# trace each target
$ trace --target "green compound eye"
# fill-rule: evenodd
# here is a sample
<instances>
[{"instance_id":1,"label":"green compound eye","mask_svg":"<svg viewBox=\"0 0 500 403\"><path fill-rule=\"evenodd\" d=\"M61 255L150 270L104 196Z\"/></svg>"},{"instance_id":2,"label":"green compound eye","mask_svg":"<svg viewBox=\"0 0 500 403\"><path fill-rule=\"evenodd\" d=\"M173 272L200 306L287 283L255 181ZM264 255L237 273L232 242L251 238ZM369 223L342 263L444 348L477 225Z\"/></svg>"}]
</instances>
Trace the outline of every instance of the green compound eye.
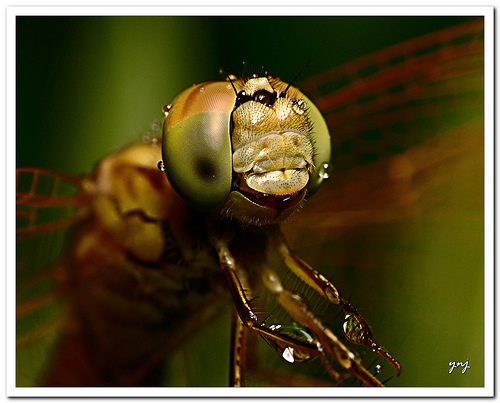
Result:
<instances>
[{"instance_id":1,"label":"green compound eye","mask_svg":"<svg viewBox=\"0 0 500 403\"><path fill-rule=\"evenodd\" d=\"M315 170L311 173L309 182L307 186L307 191L309 196L315 193L319 188L325 179L329 178L329 173L331 169L330 161L331 149L331 143L329 129L319 109L308 99L304 95L304 99L307 103L308 109L308 115L312 125L312 130L310 134L314 146L315 152L313 159L315 167Z\"/></svg>"},{"instance_id":2,"label":"green compound eye","mask_svg":"<svg viewBox=\"0 0 500 403\"><path fill-rule=\"evenodd\" d=\"M186 203L199 210L206 211L217 209L223 205L231 190L232 170L232 159L230 129L230 115L235 103L235 94L230 84L226 82L213 82L195 86L181 93L174 101L165 118L162 147L163 161L169 181L178 194Z\"/></svg>"}]
</instances>

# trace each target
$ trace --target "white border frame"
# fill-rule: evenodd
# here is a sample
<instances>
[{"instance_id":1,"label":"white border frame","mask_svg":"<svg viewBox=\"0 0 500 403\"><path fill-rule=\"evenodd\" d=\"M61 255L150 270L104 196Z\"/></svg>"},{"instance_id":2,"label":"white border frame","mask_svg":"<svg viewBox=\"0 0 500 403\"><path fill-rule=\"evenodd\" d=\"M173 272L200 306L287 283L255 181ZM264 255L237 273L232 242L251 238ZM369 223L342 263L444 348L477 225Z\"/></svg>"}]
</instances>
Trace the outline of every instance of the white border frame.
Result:
<instances>
[{"instance_id":1,"label":"white border frame","mask_svg":"<svg viewBox=\"0 0 500 403\"><path fill-rule=\"evenodd\" d=\"M484 224L485 244L485 307L484 311L485 335L485 376L483 388L356 388L336 388L334 395L338 397L352 397L353 393L360 397L393 397L397 396L442 397L493 396L494 358L489 346L493 347L493 318L494 220L494 123L493 50L494 20L493 7L312 7L241 6L183 7L176 6L162 7L152 6L114 7L96 5L92 6L52 7L35 7L15 6L6 8L6 32L5 92L6 152L5 197L6 205L5 243L6 268L15 267L15 208L15 141L16 137L15 110L16 87L15 72L15 17L25 15L230 15L371 15L417 15L421 16L454 15L484 15L485 49L485 132L484 137L485 189L484 196L485 220ZM15 386L15 372L8 370L15 361L15 273L6 269L6 358L5 363L6 395L12 397L73 396L98 397L141 397L145 396L172 397L313 397L332 397L331 388L203 388L19 388Z\"/></svg>"}]
</instances>

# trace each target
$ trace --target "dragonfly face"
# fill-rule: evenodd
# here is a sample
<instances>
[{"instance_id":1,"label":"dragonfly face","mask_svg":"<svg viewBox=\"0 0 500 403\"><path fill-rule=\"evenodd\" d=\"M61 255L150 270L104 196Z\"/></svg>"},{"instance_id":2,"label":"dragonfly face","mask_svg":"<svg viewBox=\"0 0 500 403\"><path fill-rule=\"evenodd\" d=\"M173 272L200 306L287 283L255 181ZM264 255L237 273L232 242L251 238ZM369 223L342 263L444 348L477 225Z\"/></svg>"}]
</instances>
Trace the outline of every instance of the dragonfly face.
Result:
<instances>
[{"instance_id":1,"label":"dragonfly face","mask_svg":"<svg viewBox=\"0 0 500 403\"><path fill-rule=\"evenodd\" d=\"M42 273L59 280L59 289L50 296L68 302L59 330L67 336L51 356L51 384L155 384L158 366L206 323L213 323L223 306L235 305L230 384L244 384L249 366L251 379L261 374L265 384L322 385L308 373L298 381L285 371L265 370L257 365L263 350L251 345L253 338L264 339L265 354L293 367L314 368L326 384L342 384L347 375L369 385L378 385L376 365L366 370L372 359L360 358L359 352L375 350L385 372L382 381L401 370L398 360L376 342L365 320L336 284L351 281L349 269L358 262L372 269L358 278L384 277L385 264L356 249L367 240L386 240L390 228L380 235L377 225L396 222L402 217L413 217L432 202L425 195L437 183L448 183L450 162L459 168L464 160L476 161L481 140L481 121L474 118L482 88L476 78L481 75L481 23L474 22L412 41L407 48L395 47L305 80L297 86L311 97L276 79L264 77L201 84L185 90L166 110L162 148L157 126L155 135L105 157L88 178L75 178L37 168L19 169L19 178L29 173L29 187L18 186L18 214L29 223L18 228L20 245L26 236L72 224L71 239L55 269ZM23 277L23 260L18 265L19 323L43 310L45 298L31 298L31 289L41 275ZM37 212L63 204L77 206L77 213L67 221L51 221L45 226L38 225ZM401 326L380 326L372 319L374 330L382 344L393 348ZM33 340L52 329L48 321L18 338L18 351L22 353ZM334 274L322 275L290 250L284 236L316 268L345 267ZM377 307L391 294L378 295L369 283L358 292ZM45 175L55 180L51 192L42 195L37 185ZM452 112L464 119L449 136L446 126ZM63 198L55 181L70 183L77 192ZM382 282L397 284L398 273L408 273L405 263ZM301 203L317 191L327 175L334 177L308 203ZM345 294L357 301L358 284L354 281L353 290ZM390 341L380 330L395 333ZM156 167L161 159L167 176ZM303 210L281 225L299 207ZM397 305L393 319L404 311ZM321 260L314 255L316 250L325 257ZM334 172L329 172L330 153ZM389 139L386 132L397 133Z\"/></svg>"},{"instance_id":2,"label":"dragonfly face","mask_svg":"<svg viewBox=\"0 0 500 403\"><path fill-rule=\"evenodd\" d=\"M300 91L278 80L267 77L254 77L245 81L204 83L186 90L167 109L164 127L163 146L163 159L167 176L175 189L187 203L195 208L206 210L223 209L226 216L259 225L280 222L298 207L304 198L307 189L310 194L319 187L323 179L319 172L330 159L330 138L327 126L318 109Z\"/></svg>"}]
</instances>

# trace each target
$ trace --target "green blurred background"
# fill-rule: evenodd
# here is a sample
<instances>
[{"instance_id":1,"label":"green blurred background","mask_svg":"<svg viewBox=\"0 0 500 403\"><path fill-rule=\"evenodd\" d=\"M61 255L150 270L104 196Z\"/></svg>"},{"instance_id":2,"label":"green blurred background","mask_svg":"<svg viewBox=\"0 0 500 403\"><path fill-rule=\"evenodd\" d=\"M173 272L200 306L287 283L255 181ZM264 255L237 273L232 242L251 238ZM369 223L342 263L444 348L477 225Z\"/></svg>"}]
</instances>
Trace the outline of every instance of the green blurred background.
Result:
<instances>
[{"instance_id":1,"label":"green blurred background","mask_svg":"<svg viewBox=\"0 0 500 403\"><path fill-rule=\"evenodd\" d=\"M461 22L468 18L374 17L92 17L17 17L17 106L18 166L38 166L42 164L71 173L89 172L89 161L97 161L112 150L137 139L153 120L161 117L161 107L193 83L223 79L218 69L238 75L244 70L259 71L263 68L289 82L312 57L313 61L303 74L304 78L360 56L419 35ZM242 68L243 61L249 68Z\"/></svg>"},{"instance_id":2,"label":"green blurred background","mask_svg":"<svg viewBox=\"0 0 500 403\"><path fill-rule=\"evenodd\" d=\"M464 17L78 17L18 17L16 22L17 38L17 166L44 167L71 174L89 174L97 161L110 152L139 138L155 119L161 119L161 107L193 83L222 79L219 69L236 74L265 70L289 82L311 58L311 63L302 75L303 79L360 56L435 30L469 20ZM338 238L331 247L365 256L372 265L337 267L329 275L373 326L377 339L403 363L403 375L390 381L389 386L483 386L483 204L482 155L474 154L465 160L446 187L432 190L433 196L441 201L436 212L450 205L446 220L436 220L432 208L412 220L409 226L402 221ZM225 385L227 381L229 309L217 322L205 329L169 360L168 366L175 375L167 381L171 385ZM449 361L466 361L472 367L465 373L448 373ZM328 272L335 263L306 255L319 270Z\"/></svg>"}]
</instances>

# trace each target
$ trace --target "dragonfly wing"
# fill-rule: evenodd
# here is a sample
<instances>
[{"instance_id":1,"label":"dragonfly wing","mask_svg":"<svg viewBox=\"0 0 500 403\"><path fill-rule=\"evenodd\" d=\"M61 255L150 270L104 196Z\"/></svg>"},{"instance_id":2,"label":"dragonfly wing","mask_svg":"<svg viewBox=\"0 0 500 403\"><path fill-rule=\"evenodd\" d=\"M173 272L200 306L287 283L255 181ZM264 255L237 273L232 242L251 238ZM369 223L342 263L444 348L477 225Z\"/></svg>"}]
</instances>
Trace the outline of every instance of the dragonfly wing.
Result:
<instances>
[{"instance_id":1,"label":"dragonfly wing","mask_svg":"<svg viewBox=\"0 0 500 403\"><path fill-rule=\"evenodd\" d=\"M404 329L409 328L429 345L428 332L437 327L459 334L472 328L482 330L483 257L484 179L484 111L483 20L479 19L409 41L331 70L308 80L312 94L304 90L322 108L331 127L333 172L329 180L305 205L303 211L291 219L283 229L293 248L314 267L333 281L345 297L352 297L352 302L373 323L386 324L384 328L379 325L372 329L379 341L403 362L405 377L398 378L395 384L420 385L421 376L404 365L408 361L418 368L425 367L432 371L441 362L446 362L450 336L447 332L431 352L423 345L413 345ZM478 304L468 304L470 315L458 318L454 312L461 303L460 291L465 287L469 295L477 297ZM475 351L478 362L482 363L482 335L467 340L467 351ZM434 309L441 313L434 317Z\"/></svg>"}]
</instances>

